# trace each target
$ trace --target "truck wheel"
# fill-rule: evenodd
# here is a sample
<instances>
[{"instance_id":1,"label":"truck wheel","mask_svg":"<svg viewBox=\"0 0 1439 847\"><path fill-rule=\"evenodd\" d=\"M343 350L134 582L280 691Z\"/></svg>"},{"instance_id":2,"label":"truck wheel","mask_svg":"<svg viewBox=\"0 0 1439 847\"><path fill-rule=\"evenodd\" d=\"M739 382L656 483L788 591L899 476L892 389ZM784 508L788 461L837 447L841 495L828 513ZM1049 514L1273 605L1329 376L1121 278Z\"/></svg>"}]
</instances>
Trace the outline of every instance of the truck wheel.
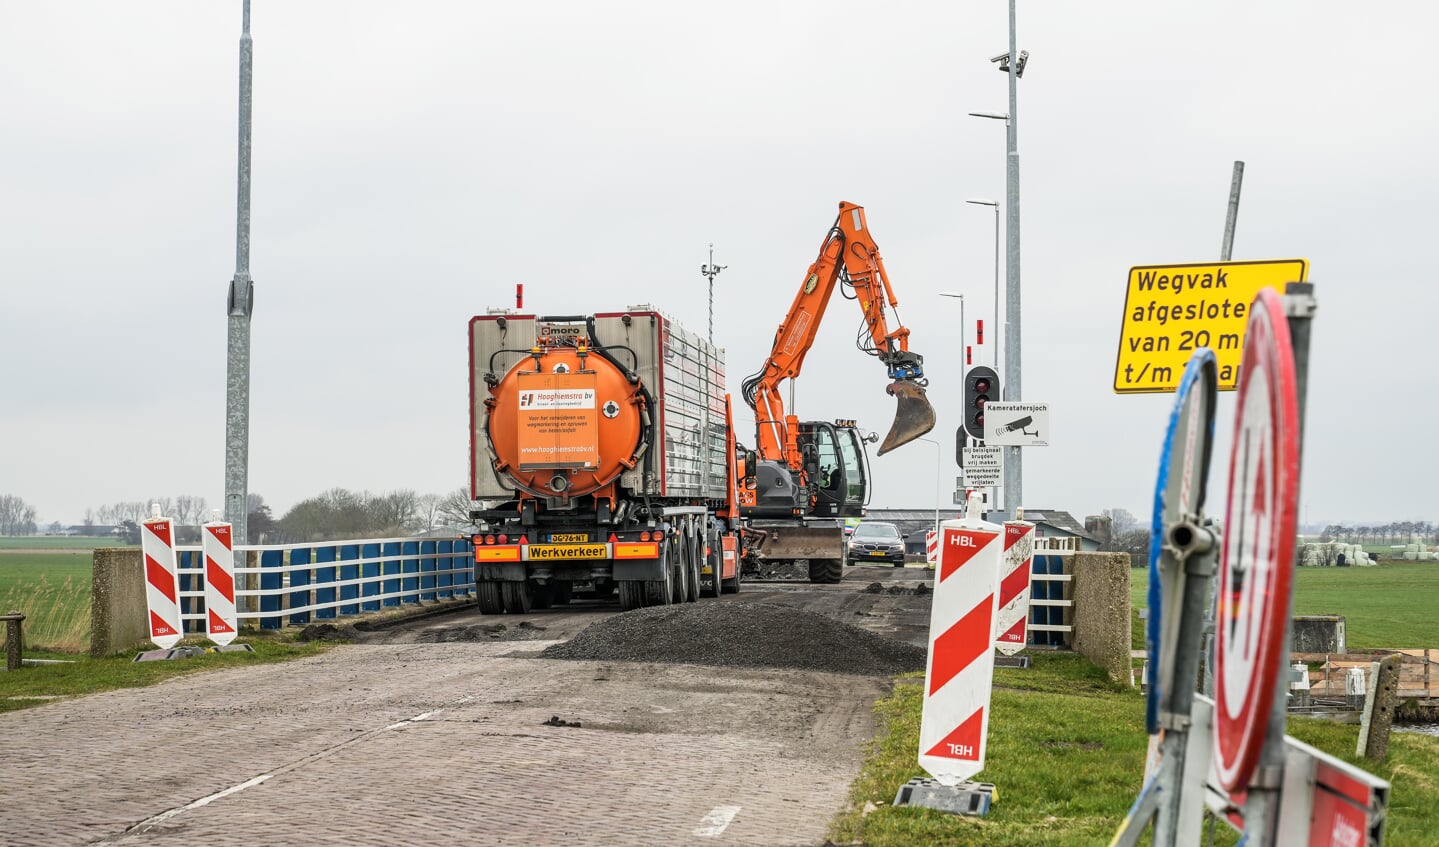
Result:
<instances>
[{"instance_id":1,"label":"truck wheel","mask_svg":"<svg viewBox=\"0 0 1439 847\"><path fill-rule=\"evenodd\" d=\"M646 582L646 606L660 606L672 604L674 594L674 569L671 561L671 557L668 543L662 543L660 549L660 569L663 575L661 580L651 580Z\"/></svg>"},{"instance_id":2,"label":"truck wheel","mask_svg":"<svg viewBox=\"0 0 1439 847\"><path fill-rule=\"evenodd\" d=\"M685 603L689 592L688 583L689 566L688 541L682 541L677 547L672 563L673 574L671 602L674 604Z\"/></svg>"},{"instance_id":3,"label":"truck wheel","mask_svg":"<svg viewBox=\"0 0 1439 847\"><path fill-rule=\"evenodd\" d=\"M706 562L712 572L712 580L710 588L706 591L705 596L716 598L720 597L723 589L721 578L722 574L723 554L719 532L711 527L707 535L706 544L708 551Z\"/></svg>"},{"instance_id":4,"label":"truck wheel","mask_svg":"<svg viewBox=\"0 0 1439 847\"><path fill-rule=\"evenodd\" d=\"M697 602L701 593L701 564L703 559L704 541L701 532L697 529L689 541L689 549L687 581L686 602Z\"/></svg>"},{"instance_id":5,"label":"truck wheel","mask_svg":"<svg viewBox=\"0 0 1439 847\"><path fill-rule=\"evenodd\" d=\"M639 580L624 580L618 582L618 592L621 610L628 611L644 607L647 594L647 583Z\"/></svg>"},{"instance_id":6,"label":"truck wheel","mask_svg":"<svg viewBox=\"0 0 1439 847\"><path fill-rule=\"evenodd\" d=\"M843 559L810 559L808 564L809 572L809 582L813 584L835 584L841 581L843 566Z\"/></svg>"},{"instance_id":7,"label":"truck wheel","mask_svg":"<svg viewBox=\"0 0 1439 847\"><path fill-rule=\"evenodd\" d=\"M476 584L477 599L480 612L485 615L500 614L504 612L504 603L501 593L501 582L483 581Z\"/></svg>"},{"instance_id":8,"label":"truck wheel","mask_svg":"<svg viewBox=\"0 0 1439 847\"><path fill-rule=\"evenodd\" d=\"M526 614L531 610L532 600L530 586L524 582L503 582L501 591L504 603L505 611L512 614Z\"/></svg>"}]
</instances>

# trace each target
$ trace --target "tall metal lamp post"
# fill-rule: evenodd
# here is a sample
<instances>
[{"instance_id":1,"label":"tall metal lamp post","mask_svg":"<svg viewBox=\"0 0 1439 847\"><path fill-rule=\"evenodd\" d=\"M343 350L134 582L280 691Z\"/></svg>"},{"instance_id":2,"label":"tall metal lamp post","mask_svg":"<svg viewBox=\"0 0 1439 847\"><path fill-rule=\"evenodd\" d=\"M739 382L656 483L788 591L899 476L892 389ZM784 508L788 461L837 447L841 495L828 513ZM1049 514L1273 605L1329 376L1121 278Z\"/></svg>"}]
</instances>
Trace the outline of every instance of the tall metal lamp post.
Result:
<instances>
[{"instance_id":1,"label":"tall metal lamp post","mask_svg":"<svg viewBox=\"0 0 1439 847\"><path fill-rule=\"evenodd\" d=\"M240 50L236 252L235 273L229 287L227 306L228 319L225 466L225 515L239 544L248 544L248 443L250 380L250 327L253 304L253 285L249 271L252 74L253 45L250 30L250 1L243 2Z\"/></svg>"},{"instance_id":2,"label":"tall metal lamp post","mask_svg":"<svg viewBox=\"0 0 1439 847\"><path fill-rule=\"evenodd\" d=\"M1029 57L1028 51L1017 50L1016 0L1009 0L1009 49L1007 53L991 58L1008 77L1009 110L1007 114L975 112L970 114L979 117L1004 120L1007 128L1006 187L1006 231L1007 235L1005 352L1002 385L1003 399L1007 401L1022 401L1020 358L1021 350L1019 158L1017 150L1017 81L1022 75ZM1022 505L1022 449L1015 447L1006 447L1003 479L1004 491L1003 517L1013 516L1013 509Z\"/></svg>"},{"instance_id":3,"label":"tall metal lamp post","mask_svg":"<svg viewBox=\"0 0 1439 847\"><path fill-rule=\"evenodd\" d=\"M964 366L967 366L965 346L964 294L948 292L940 292L939 295L943 297L953 298L959 300L960 308L960 322L961 330L960 334L961 372L961 377L963 377Z\"/></svg>"},{"instance_id":4,"label":"tall metal lamp post","mask_svg":"<svg viewBox=\"0 0 1439 847\"><path fill-rule=\"evenodd\" d=\"M709 264L701 266L701 272L708 280L709 285L708 340L713 345L713 289L714 277L728 266L716 266L713 261L713 243L709 243Z\"/></svg>"},{"instance_id":5,"label":"tall metal lamp post","mask_svg":"<svg viewBox=\"0 0 1439 847\"><path fill-rule=\"evenodd\" d=\"M984 199L970 199L965 202L971 204L994 207L994 232L995 238L994 261L994 316L992 329L993 341L993 365L998 373L1000 369L1000 326L999 315L1000 293L1000 225L999 217L1000 205L999 201Z\"/></svg>"},{"instance_id":6,"label":"tall metal lamp post","mask_svg":"<svg viewBox=\"0 0 1439 847\"><path fill-rule=\"evenodd\" d=\"M938 441L928 438L921 437L915 440L927 442L936 447L936 463L935 467L936 479L934 516L934 530L937 537L940 530L940 504L942 497L942 483L941 479L942 457L942 446Z\"/></svg>"},{"instance_id":7,"label":"tall metal lamp post","mask_svg":"<svg viewBox=\"0 0 1439 847\"><path fill-rule=\"evenodd\" d=\"M709 263L701 266L701 273L708 279L708 342L713 348L713 278L728 266L716 266L713 261L713 243L709 243ZM709 405L707 401L702 414L703 442L708 446L711 433ZM707 386L714 375L709 358L709 349L705 350L705 380ZM711 476L711 466L707 460L704 464L704 487L708 492Z\"/></svg>"}]
</instances>

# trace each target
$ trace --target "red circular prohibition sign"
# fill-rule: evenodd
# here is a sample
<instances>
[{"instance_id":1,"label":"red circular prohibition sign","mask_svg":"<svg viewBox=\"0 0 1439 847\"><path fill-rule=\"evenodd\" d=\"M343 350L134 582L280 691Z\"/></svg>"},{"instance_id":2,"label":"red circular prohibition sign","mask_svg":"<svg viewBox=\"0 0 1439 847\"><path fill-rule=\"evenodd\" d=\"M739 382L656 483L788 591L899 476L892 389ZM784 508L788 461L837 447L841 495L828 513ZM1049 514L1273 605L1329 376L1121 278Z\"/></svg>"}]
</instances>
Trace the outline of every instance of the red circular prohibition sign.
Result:
<instances>
[{"instance_id":1,"label":"red circular prohibition sign","mask_svg":"<svg viewBox=\"0 0 1439 847\"><path fill-rule=\"evenodd\" d=\"M1281 296L1271 289L1263 289L1252 302L1239 377L1227 507L1221 556L1216 673L1214 754L1217 773L1224 788L1231 791L1247 786L1263 746L1276 691L1292 594L1299 471L1299 424L1296 377L1292 345Z\"/></svg>"}]
</instances>

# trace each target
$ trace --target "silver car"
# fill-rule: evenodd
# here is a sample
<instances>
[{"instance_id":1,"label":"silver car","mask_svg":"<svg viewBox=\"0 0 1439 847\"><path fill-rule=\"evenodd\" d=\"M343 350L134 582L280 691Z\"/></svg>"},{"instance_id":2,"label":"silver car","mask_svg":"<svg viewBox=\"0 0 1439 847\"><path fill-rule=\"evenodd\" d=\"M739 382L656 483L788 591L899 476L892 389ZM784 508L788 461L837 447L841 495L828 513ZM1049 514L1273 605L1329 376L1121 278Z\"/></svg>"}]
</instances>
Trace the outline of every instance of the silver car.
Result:
<instances>
[{"instance_id":1,"label":"silver car","mask_svg":"<svg viewBox=\"0 0 1439 847\"><path fill-rule=\"evenodd\" d=\"M902 567L905 562L905 549L903 537L896 525L892 523L876 521L863 521L856 526L847 543L847 560L850 565L860 564L868 562L886 562L896 567Z\"/></svg>"}]
</instances>

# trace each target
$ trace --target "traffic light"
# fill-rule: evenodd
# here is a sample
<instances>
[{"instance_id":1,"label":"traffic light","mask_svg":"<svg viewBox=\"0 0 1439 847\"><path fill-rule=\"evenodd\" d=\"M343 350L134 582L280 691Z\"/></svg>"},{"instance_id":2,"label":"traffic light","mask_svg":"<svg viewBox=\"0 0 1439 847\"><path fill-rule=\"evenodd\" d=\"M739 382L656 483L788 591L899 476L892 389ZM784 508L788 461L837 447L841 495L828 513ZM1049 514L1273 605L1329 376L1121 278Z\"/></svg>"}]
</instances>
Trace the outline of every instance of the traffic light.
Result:
<instances>
[{"instance_id":1,"label":"traffic light","mask_svg":"<svg viewBox=\"0 0 1439 847\"><path fill-rule=\"evenodd\" d=\"M964 378L964 428L974 439L984 439L984 406L991 400L998 400L1000 396L999 380L994 370L988 367L978 366L970 369Z\"/></svg>"}]
</instances>

